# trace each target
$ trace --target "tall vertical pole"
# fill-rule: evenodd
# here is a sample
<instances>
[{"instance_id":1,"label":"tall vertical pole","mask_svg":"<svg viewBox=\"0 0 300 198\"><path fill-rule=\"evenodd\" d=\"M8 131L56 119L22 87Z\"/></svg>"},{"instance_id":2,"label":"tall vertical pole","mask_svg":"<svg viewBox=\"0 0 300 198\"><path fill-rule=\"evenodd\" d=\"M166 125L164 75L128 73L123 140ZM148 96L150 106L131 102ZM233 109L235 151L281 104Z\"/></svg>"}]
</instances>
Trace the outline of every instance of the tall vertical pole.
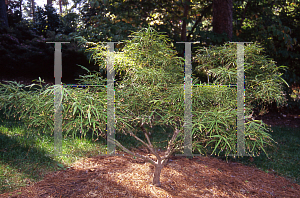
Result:
<instances>
[{"instance_id":1,"label":"tall vertical pole","mask_svg":"<svg viewBox=\"0 0 300 198\"><path fill-rule=\"evenodd\" d=\"M245 118L244 114L245 110L245 86L244 81L245 83L244 74L244 43L253 43L251 42L229 42L232 43L237 43L237 154L229 155L232 156L247 156L249 155L245 153L245 133L244 135L245 127Z\"/></svg>"},{"instance_id":2,"label":"tall vertical pole","mask_svg":"<svg viewBox=\"0 0 300 198\"><path fill-rule=\"evenodd\" d=\"M229 42L232 43L237 43L237 154L229 155L230 156L249 156L245 152L245 138L244 133L245 129L244 124L245 117L244 116L245 88L244 81L244 43L253 43L251 42ZM191 76L192 72L191 63L191 42L177 42L180 43L185 43L185 82L184 86L185 92L184 91L185 97L185 108L184 123L185 121L184 128L184 154L176 154L176 156L198 156L192 153L192 116L191 112L192 108L192 102L191 98L192 92L192 80Z\"/></svg>"},{"instance_id":3,"label":"tall vertical pole","mask_svg":"<svg viewBox=\"0 0 300 198\"><path fill-rule=\"evenodd\" d=\"M245 154L245 137L244 133L245 127L244 125L245 121L244 111L245 113L244 106L244 96L245 98L244 91L244 44L237 43L237 155L240 156L244 156Z\"/></svg>"},{"instance_id":4,"label":"tall vertical pole","mask_svg":"<svg viewBox=\"0 0 300 198\"><path fill-rule=\"evenodd\" d=\"M61 83L62 73L62 63L61 44L64 43L71 43L69 42L46 42L49 43L53 43L55 44L54 69L55 87L54 94L54 107L55 111L54 118L54 155L59 157L62 153L62 87Z\"/></svg>"},{"instance_id":5,"label":"tall vertical pole","mask_svg":"<svg viewBox=\"0 0 300 198\"><path fill-rule=\"evenodd\" d=\"M107 140L115 140L115 108L114 103L115 97L114 84L115 78L114 63L113 65L114 59L114 42L108 42L107 45L108 50L107 63ZM113 141L107 141L107 154L110 155L115 155L115 142Z\"/></svg>"},{"instance_id":6,"label":"tall vertical pole","mask_svg":"<svg viewBox=\"0 0 300 198\"><path fill-rule=\"evenodd\" d=\"M191 43L185 43L185 72L184 93L184 98L185 103L184 116L184 122L185 120L184 127L184 154L190 157L192 157L192 106L192 81L191 74L192 76L191 57Z\"/></svg>"},{"instance_id":7,"label":"tall vertical pole","mask_svg":"<svg viewBox=\"0 0 300 198\"><path fill-rule=\"evenodd\" d=\"M184 80L185 78L184 87L184 99L185 103L184 116L184 154L174 154L177 156L186 156L190 157L197 156L196 154L192 154L192 76L191 55L191 43L193 42L176 42L179 43L185 43L185 75ZM194 42L197 43L199 42Z\"/></svg>"}]
</instances>

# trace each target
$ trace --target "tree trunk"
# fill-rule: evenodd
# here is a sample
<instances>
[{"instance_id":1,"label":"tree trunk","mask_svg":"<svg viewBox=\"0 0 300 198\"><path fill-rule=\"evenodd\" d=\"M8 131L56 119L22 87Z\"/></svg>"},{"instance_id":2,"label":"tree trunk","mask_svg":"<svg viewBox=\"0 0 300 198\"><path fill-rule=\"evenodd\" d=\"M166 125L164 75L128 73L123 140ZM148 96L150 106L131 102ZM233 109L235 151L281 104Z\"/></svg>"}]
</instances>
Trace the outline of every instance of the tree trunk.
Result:
<instances>
[{"instance_id":1,"label":"tree trunk","mask_svg":"<svg viewBox=\"0 0 300 198\"><path fill-rule=\"evenodd\" d=\"M184 7L183 20L182 24L181 37L181 41L184 42L185 42L187 38L186 37L186 30L187 22L189 7L188 3L190 3L190 0L185 0L184 3Z\"/></svg>"},{"instance_id":2,"label":"tree trunk","mask_svg":"<svg viewBox=\"0 0 300 198\"><path fill-rule=\"evenodd\" d=\"M227 33L229 39L231 42L232 37L233 21L232 17L232 13L233 5L232 0L213 0L213 32L220 34L225 33L223 32Z\"/></svg>"},{"instance_id":3,"label":"tree trunk","mask_svg":"<svg viewBox=\"0 0 300 198\"><path fill-rule=\"evenodd\" d=\"M178 148L178 147L174 148L174 143L180 131L176 127L171 139L168 143L168 147L163 156L159 156L161 155L155 151L147 133L147 132L144 127L144 123L143 122L140 126L148 142L148 144L146 143L135 135L132 131L129 131L130 135L134 137L136 139L144 144L149 149L151 153L155 155L157 159L157 161L156 161L152 159L147 156L139 155L138 153L134 153L125 148L125 147L116 140L110 137L107 138L107 141L114 143L124 151L133 156L146 160L146 161L151 163L155 168L154 167L153 185L158 187L161 186L160 180L160 176L162 168L167 164L168 160L176 149L180 150L184 148L183 146Z\"/></svg>"},{"instance_id":4,"label":"tree trunk","mask_svg":"<svg viewBox=\"0 0 300 198\"><path fill-rule=\"evenodd\" d=\"M5 1L6 0L0 0L0 20L4 20L0 22L1 26L5 26L8 27L9 25L8 26L7 11Z\"/></svg>"},{"instance_id":5,"label":"tree trunk","mask_svg":"<svg viewBox=\"0 0 300 198\"><path fill-rule=\"evenodd\" d=\"M62 0L59 0L59 6L60 14L62 14Z\"/></svg>"},{"instance_id":6,"label":"tree trunk","mask_svg":"<svg viewBox=\"0 0 300 198\"><path fill-rule=\"evenodd\" d=\"M22 2L24 1L20 0L20 4L19 6L20 12L20 16L22 20Z\"/></svg>"},{"instance_id":7,"label":"tree trunk","mask_svg":"<svg viewBox=\"0 0 300 198\"><path fill-rule=\"evenodd\" d=\"M35 4L34 0L31 0L31 4L32 14L33 21L35 22Z\"/></svg>"},{"instance_id":8,"label":"tree trunk","mask_svg":"<svg viewBox=\"0 0 300 198\"><path fill-rule=\"evenodd\" d=\"M155 165L154 172L153 181L153 185L159 187L161 186L160 179L161 169L162 171L163 165L161 164L161 160L159 161L158 159L158 164Z\"/></svg>"},{"instance_id":9,"label":"tree trunk","mask_svg":"<svg viewBox=\"0 0 300 198\"><path fill-rule=\"evenodd\" d=\"M47 4L48 6L52 6L52 0L47 0Z\"/></svg>"}]
</instances>

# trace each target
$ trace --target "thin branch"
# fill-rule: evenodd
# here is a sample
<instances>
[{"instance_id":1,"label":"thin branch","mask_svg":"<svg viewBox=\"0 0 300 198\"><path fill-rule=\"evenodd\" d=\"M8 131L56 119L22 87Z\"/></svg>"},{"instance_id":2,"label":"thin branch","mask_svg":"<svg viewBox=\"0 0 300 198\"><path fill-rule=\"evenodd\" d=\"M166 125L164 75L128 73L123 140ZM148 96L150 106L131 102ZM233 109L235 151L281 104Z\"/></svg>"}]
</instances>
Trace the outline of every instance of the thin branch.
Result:
<instances>
[{"instance_id":1,"label":"thin branch","mask_svg":"<svg viewBox=\"0 0 300 198\"><path fill-rule=\"evenodd\" d=\"M144 123L143 122L140 126L140 127L144 133L147 140L149 144L149 147L148 147L150 151L151 152L155 155L158 160L160 161L161 159L157 152L155 152L155 149L154 151L153 146L151 142L147 133L147 132L143 126Z\"/></svg>"},{"instance_id":2,"label":"thin branch","mask_svg":"<svg viewBox=\"0 0 300 198\"><path fill-rule=\"evenodd\" d=\"M150 158L149 157L140 155L136 153L134 153L125 148L125 147L116 140L114 138L114 142L109 136L108 140L109 142L116 143L116 145L120 147L122 150L131 155L137 157L141 158L149 162L154 165L158 164L153 160Z\"/></svg>"},{"instance_id":3,"label":"thin branch","mask_svg":"<svg viewBox=\"0 0 300 198\"><path fill-rule=\"evenodd\" d=\"M154 151L153 146L150 141L149 136L148 138L147 132L144 132L145 135L149 144L145 143L144 141L139 138L134 134L131 132L130 132L133 136L134 137L145 145L147 146L151 153L155 155L157 159L157 160L161 160L161 159L157 152ZM145 128L144 131L146 131ZM142 125L141 127L143 127Z\"/></svg>"},{"instance_id":4,"label":"thin branch","mask_svg":"<svg viewBox=\"0 0 300 198\"><path fill-rule=\"evenodd\" d=\"M168 144L168 147L166 153L165 151L165 156L162 157L162 159L166 159L169 158L174 151L173 146L174 146L175 138L176 140L178 133L179 135L180 129L179 131L176 127L175 130L175 132L174 132L172 137Z\"/></svg>"},{"instance_id":5,"label":"thin branch","mask_svg":"<svg viewBox=\"0 0 300 198\"><path fill-rule=\"evenodd\" d=\"M187 41L189 41L190 36L194 33L193 32L198 24L199 23L200 23L202 19L212 8L213 4L211 3L208 7L204 8L203 13L202 11L201 16L199 16L192 28L190 33L189 33L187 37Z\"/></svg>"},{"instance_id":6,"label":"thin branch","mask_svg":"<svg viewBox=\"0 0 300 198\"><path fill-rule=\"evenodd\" d=\"M156 156L157 160L157 161L152 160L152 159L147 156L143 156L136 153L132 152L127 149L121 144L116 140L109 137L108 136L108 141L114 143L124 151L129 154L133 156L138 157L147 161L154 165L155 167L160 161L162 165L164 165L168 162L168 158L177 150L183 149L184 148L183 146L178 148L179 147L174 148L174 143L180 131L176 127L170 142L169 140L167 151L166 151L164 156L162 158L153 148L153 146L147 133L147 132L144 127L144 121L140 126L140 127L144 133L149 144L146 143L135 135L132 131L129 130L130 135L134 136L135 138L136 139L141 142L149 148L150 152Z\"/></svg>"},{"instance_id":7,"label":"thin branch","mask_svg":"<svg viewBox=\"0 0 300 198\"><path fill-rule=\"evenodd\" d=\"M179 150L185 149L184 148L184 146L181 146L181 147L173 149L169 154L168 156L164 156L164 162L163 160L162 165L164 165L168 162L168 158L175 152Z\"/></svg>"},{"instance_id":8,"label":"thin branch","mask_svg":"<svg viewBox=\"0 0 300 198\"><path fill-rule=\"evenodd\" d=\"M139 141L141 142L149 148L151 146L144 142L144 141L137 137L134 133L132 133L132 131L129 131L130 134ZM152 145L151 145L152 146Z\"/></svg>"},{"instance_id":9,"label":"thin branch","mask_svg":"<svg viewBox=\"0 0 300 198\"><path fill-rule=\"evenodd\" d=\"M143 122L140 126L140 127L144 133L150 147L153 148L153 146L149 138L149 136L148 136L146 131L143 125Z\"/></svg>"},{"instance_id":10,"label":"thin branch","mask_svg":"<svg viewBox=\"0 0 300 198\"><path fill-rule=\"evenodd\" d=\"M144 121L140 126L142 129L146 137L149 144L145 143L144 141L139 138L134 134L130 131L128 132L133 136L137 139L137 140L141 142L145 145L147 146L151 153L153 153L160 162L161 159L157 152L154 151L153 146L151 143L151 142L148 136L146 131L143 126L144 125Z\"/></svg>"},{"instance_id":11,"label":"thin branch","mask_svg":"<svg viewBox=\"0 0 300 198\"><path fill-rule=\"evenodd\" d=\"M171 147L174 143L175 139L180 131L181 130L179 130L176 128L175 127L175 132L174 132L172 137L170 141L169 140L169 144L168 147L167 152L170 152L171 148Z\"/></svg>"}]
</instances>

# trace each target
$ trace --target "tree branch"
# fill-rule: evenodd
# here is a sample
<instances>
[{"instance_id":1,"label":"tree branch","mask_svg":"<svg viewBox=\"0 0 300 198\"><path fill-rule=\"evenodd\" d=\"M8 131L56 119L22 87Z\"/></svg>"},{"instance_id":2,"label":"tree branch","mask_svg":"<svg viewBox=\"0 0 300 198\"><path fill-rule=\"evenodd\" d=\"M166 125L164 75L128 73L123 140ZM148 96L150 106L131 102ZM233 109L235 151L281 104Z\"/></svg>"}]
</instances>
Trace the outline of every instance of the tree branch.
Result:
<instances>
[{"instance_id":1,"label":"tree branch","mask_svg":"<svg viewBox=\"0 0 300 198\"><path fill-rule=\"evenodd\" d=\"M154 165L156 165L156 162L150 158L149 157L140 155L136 153L134 153L125 148L125 147L116 140L114 138L114 142L110 137L108 137L108 141L114 143L118 146L124 151L129 154L133 156L141 158L149 162Z\"/></svg>"},{"instance_id":2,"label":"tree branch","mask_svg":"<svg viewBox=\"0 0 300 198\"><path fill-rule=\"evenodd\" d=\"M144 123L143 122L140 126L140 127L144 133L145 136L148 142L149 147L148 147L150 151L151 152L155 155L158 160L161 160L160 156L158 154L153 148L153 146L151 142L147 133L147 132L143 126Z\"/></svg>"},{"instance_id":3,"label":"tree branch","mask_svg":"<svg viewBox=\"0 0 300 198\"><path fill-rule=\"evenodd\" d=\"M166 159L169 158L174 151L171 150L173 150L174 142L177 137L178 133L179 135L180 129L179 131L176 127L175 130L175 132L174 132L172 137L168 144L168 147L166 153L165 151L165 156L162 157L162 159Z\"/></svg>"},{"instance_id":4,"label":"tree branch","mask_svg":"<svg viewBox=\"0 0 300 198\"><path fill-rule=\"evenodd\" d=\"M132 133L132 131L129 131L130 134L139 141L141 142L149 148L153 145L150 145L146 143L135 135L136 134Z\"/></svg>"},{"instance_id":5,"label":"tree branch","mask_svg":"<svg viewBox=\"0 0 300 198\"><path fill-rule=\"evenodd\" d=\"M165 152L163 157L162 157L155 151L153 146L148 135L146 130L143 125L144 125L144 121L143 120L139 127L141 128L144 133L147 140L148 144L142 140L138 137L130 130L129 129L129 134L146 146L150 151L150 152L156 156L157 160L157 161L152 160L152 159L147 156L143 156L136 153L132 152L127 149L121 144L116 140L109 137L108 136L108 141L114 143L124 151L129 154L136 157L146 160L146 161L152 163L150 164L156 165L160 163L164 165L167 163L168 159L176 150L184 148L183 146L179 148L174 148L174 143L180 131L175 126L175 130L171 139L168 143L168 147L166 152Z\"/></svg>"},{"instance_id":6,"label":"tree branch","mask_svg":"<svg viewBox=\"0 0 300 198\"><path fill-rule=\"evenodd\" d=\"M187 41L186 33L186 29L188 14L190 7L191 6L187 5L187 2L190 3L190 0L185 0L184 5L184 11L183 16L185 19L184 18L182 22L181 37L181 41Z\"/></svg>"},{"instance_id":7,"label":"tree branch","mask_svg":"<svg viewBox=\"0 0 300 198\"><path fill-rule=\"evenodd\" d=\"M202 11L201 16L199 16L192 28L190 33L189 33L187 37L187 41L189 41L190 37L193 33L193 32L198 24L200 21L201 23L202 18L212 9L213 4L211 3L208 7L204 8L203 13Z\"/></svg>"}]
</instances>

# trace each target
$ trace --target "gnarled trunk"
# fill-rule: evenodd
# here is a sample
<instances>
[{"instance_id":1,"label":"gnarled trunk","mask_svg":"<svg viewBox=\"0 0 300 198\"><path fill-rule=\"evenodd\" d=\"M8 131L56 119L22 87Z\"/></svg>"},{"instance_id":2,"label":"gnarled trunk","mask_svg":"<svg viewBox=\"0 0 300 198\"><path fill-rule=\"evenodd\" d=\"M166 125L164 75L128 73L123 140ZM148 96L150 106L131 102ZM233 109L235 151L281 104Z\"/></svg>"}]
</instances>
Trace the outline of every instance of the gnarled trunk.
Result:
<instances>
[{"instance_id":1,"label":"gnarled trunk","mask_svg":"<svg viewBox=\"0 0 300 198\"><path fill-rule=\"evenodd\" d=\"M176 128L170 141L169 141L167 150L165 151L163 156L160 156L158 152L155 151L153 145L152 145L148 135L147 132L143 126L143 122L140 126L148 142L148 144L146 143L135 135L132 131L129 131L130 135L131 135L139 141L146 145L152 154L154 154L157 160L158 161L156 161L152 159L147 156L144 156L137 153L132 152L127 149L121 144L116 140L108 136L107 141L114 143L118 146L124 151L131 155L145 160L153 165L154 165L153 185L159 187L161 186L160 180L160 176L162 168L167 164L168 160L175 151L174 144L175 141L180 131ZM180 150L183 149L183 145L182 147L175 147Z\"/></svg>"}]
</instances>

